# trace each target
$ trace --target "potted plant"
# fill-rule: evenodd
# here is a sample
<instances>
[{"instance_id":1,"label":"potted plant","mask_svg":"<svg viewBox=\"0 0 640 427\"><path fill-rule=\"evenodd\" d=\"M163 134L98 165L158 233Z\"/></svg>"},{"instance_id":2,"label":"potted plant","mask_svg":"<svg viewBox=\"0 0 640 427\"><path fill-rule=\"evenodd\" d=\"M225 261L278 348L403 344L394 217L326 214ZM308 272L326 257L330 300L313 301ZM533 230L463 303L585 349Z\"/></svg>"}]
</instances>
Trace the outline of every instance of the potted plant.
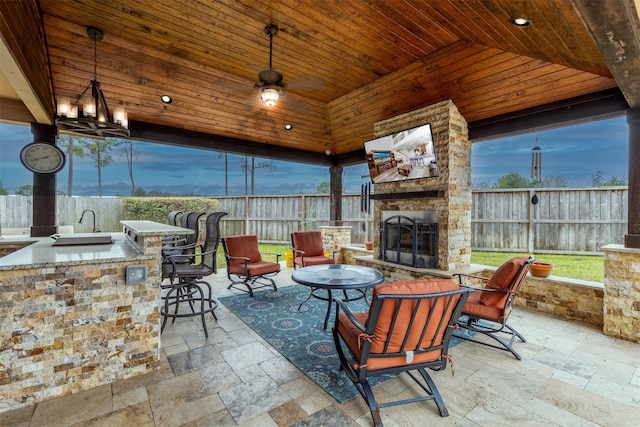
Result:
<instances>
[{"instance_id":1,"label":"potted plant","mask_svg":"<svg viewBox=\"0 0 640 427\"><path fill-rule=\"evenodd\" d=\"M553 268L553 264L535 261L531 264L530 271L531 275L537 277L545 278L550 275Z\"/></svg>"},{"instance_id":2,"label":"potted plant","mask_svg":"<svg viewBox=\"0 0 640 427\"><path fill-rule=\"evenodd\" d=\"M366 241L364 242L365 246L365 249L368 250L373 250L373 242L371 241Z\"/></svg>"}]
</instances>

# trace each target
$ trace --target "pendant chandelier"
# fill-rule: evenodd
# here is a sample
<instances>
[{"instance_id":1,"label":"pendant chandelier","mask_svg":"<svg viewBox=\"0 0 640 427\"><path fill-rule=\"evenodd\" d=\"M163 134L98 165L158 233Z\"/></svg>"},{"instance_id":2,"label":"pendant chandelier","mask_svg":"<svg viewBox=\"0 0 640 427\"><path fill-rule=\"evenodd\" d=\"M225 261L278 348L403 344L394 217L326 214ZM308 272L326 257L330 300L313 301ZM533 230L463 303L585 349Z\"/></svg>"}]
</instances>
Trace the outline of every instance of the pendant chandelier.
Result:
<instances>
[{"instance_id":1,"label":"pendant chandelier","mask_svg":"<svg viewBox=\"0 0 640 427\"><path fill-rule=\"evenodd\" d=\"M88 35L94 42L94 70L93 79L75 101L72 105L68 97L57 97L57 118L55 122L59 129L88 136L109 137L121 138L130 136L128 125L127 115L123 106L116 107L111 115L97 78L97 42L103 40L103 32L96 28L90 27L86 29Z\"/></svg>"}]
</instances>

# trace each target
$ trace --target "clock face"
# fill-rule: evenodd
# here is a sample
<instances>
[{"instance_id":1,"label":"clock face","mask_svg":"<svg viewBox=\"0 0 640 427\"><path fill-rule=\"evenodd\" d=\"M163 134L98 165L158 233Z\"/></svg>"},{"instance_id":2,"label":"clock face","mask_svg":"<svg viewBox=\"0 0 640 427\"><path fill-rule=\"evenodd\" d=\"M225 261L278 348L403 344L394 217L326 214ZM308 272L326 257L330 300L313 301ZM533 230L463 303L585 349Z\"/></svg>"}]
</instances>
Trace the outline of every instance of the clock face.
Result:
<instances>
[{"instance_id":1,"label":"clock face","mask_svg":"<svg viewBox=\"0 0 640 427\"><path fill-rule=\"evenodd\" d=\"M46 143L35 142L27 145L21 150L20 159L25 167L35 173L46 174L59 172L64 167L66 158L63 151L62 151L56 146Z\"/></svg>"}]
</instances>

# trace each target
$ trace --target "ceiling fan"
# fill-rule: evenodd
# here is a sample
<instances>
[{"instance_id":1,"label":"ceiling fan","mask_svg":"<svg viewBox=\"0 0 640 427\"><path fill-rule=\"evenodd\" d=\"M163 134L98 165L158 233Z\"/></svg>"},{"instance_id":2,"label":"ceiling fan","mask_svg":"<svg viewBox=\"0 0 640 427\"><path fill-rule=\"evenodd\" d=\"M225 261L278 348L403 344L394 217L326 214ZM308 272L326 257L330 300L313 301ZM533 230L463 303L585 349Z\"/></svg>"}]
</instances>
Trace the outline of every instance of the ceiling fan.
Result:
<instances>
[{"instance_id":1,"label":"ceiling fan","mask_svg":"<svg viewBox=\"0 0 640 427\"><path fill-rule=\"evenodd\" d=\"M269 69L261 71L258 73L259 83L255 85L259 90L262 101L269 107L275 106L282 93L281 89L285 87L282 74L272 68L273 44L273 38L278 34L279 28L273 24L265 26L264 32L269 36L270 47L269 60Z\"/></svg>"}]
</instances>

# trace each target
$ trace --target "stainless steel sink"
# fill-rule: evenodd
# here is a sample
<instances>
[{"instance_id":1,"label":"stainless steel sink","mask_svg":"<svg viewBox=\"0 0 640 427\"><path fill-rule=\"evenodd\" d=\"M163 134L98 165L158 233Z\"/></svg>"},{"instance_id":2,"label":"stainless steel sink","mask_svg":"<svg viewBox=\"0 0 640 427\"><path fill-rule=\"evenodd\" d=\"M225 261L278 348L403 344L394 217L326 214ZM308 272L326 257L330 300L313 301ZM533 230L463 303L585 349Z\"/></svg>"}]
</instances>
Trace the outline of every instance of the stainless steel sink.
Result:
<instances>
[{"instance_id":1,"label":"stainless steel sink","mask_svg":"<svg viewBox=\"0 0 640 427\"><path fill-rule=\"evenodd\" d=\"M112 244L113 240L110 234L92 233L79 233L75 234L67 234L63 235L55 234L51 236L55 241L52 246L88 245Z\"/></svg>"}]
</instances>

